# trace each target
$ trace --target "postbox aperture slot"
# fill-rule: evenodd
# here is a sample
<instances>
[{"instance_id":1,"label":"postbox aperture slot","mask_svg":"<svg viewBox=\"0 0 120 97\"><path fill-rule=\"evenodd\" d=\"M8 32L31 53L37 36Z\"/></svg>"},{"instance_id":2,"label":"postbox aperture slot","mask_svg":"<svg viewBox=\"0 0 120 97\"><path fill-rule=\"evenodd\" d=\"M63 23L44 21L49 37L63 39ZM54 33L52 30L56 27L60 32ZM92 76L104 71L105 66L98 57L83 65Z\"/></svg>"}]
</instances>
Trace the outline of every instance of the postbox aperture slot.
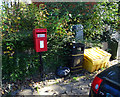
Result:
<instances>
[{"instance_id":1,"label":"postbox aperture slot","mask_svg":"<svg viewBox=\"0 0 120 97\"><path fill-rule=\"evenodd\" d=\"M37 34L37 38L45 37L45 34Z\"/></svg>"}]
</instances>

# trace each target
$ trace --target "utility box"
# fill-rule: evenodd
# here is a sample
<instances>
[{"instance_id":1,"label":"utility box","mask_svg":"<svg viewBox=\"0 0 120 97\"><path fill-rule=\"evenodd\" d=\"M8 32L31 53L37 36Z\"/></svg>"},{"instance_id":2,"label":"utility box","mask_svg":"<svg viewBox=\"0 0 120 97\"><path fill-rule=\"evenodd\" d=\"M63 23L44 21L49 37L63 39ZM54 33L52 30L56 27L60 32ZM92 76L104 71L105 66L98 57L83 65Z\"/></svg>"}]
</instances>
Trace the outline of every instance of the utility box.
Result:
<instances>
[{"instance_id":1,"label":"utility box","mask_svg":"<svg viewBox=\"0 0 120 97\"><path fill-rule=\"evenodd\" d=\"M47 51L47 29L33 29L33 34L34 44L34 48L36 52L40 52Z\"/></svg>"}]
</instances>

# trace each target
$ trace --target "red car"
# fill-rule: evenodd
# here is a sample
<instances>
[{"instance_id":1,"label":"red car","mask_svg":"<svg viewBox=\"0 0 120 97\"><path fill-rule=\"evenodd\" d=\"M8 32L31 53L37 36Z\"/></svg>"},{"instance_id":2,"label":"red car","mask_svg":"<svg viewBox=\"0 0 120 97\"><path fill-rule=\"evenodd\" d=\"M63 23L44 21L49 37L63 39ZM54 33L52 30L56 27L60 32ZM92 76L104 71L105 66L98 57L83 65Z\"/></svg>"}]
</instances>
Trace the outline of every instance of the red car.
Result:
<instances>
[{"instance_id":1,"label":"red car","mask_svg":"<svg viewBox=\"0 0 120 97\"><path fill-rule=\"evenodd\" d=\"M95 77L92 83L89 95L89 97L120 97L120 63L118 64L117 64L113 66L110 67L99 74Z\"/></svg>"}]
</instances>

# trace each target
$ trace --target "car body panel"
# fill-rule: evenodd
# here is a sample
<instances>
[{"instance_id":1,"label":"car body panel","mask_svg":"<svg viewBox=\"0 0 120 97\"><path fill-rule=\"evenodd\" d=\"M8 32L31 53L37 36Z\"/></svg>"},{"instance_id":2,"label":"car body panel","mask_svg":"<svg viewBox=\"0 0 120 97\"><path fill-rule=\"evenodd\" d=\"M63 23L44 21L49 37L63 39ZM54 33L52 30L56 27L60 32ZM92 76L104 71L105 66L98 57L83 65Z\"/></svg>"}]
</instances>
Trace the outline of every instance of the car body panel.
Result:
<instances>
[{"instance_id":1,"label":"car body panel","mask_svg":"<svg viewBox=\"0 0 120 97\"><path fill-rule=\"evenodd\" d=\"M118 64L117 64L105 70L99 74L97 76L103 80L100 86L97 95L92 89L91 87L90 94L89 96L92 97L120 97L120 63Z\"/></svg>"}]
</instances>

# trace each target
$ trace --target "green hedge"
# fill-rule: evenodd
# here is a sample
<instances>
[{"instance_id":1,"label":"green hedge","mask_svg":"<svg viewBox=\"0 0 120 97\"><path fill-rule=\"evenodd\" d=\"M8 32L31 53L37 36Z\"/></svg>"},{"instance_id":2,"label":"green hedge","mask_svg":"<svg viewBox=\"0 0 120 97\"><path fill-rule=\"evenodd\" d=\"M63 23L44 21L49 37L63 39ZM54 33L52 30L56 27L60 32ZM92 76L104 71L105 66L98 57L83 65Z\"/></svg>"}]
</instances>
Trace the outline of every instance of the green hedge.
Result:
<instances>
[{"instance_id":1,"label":"green hedge","mask_svg":"<svg viewBox=\"0 0 120 97\"><path fill-rule=\"evenodd\" d=\"M64 65L62 66L68 65L67 62L67 58L69 54L69 48L65 45L73 40L74 40L75 32L71 32L70 30L72 25L77 24L82 24L84 27L84 37L86 42L84 43L91 41L91 40L97 44L99 44L101 40L100 36L105 29L104 28L104 24L103 20L108 22L109 24L113 21L116 23L111 26L117 29L118 19L116 16L117 14L117 8L115 7L118 3L99 3L93 6L92 4L85 5L85 3L76 3L77 5L74 10L67 10L68 3L59 3L59 6L61 6L61 8L65 8L62 6L66 6L66 10L57 8L54 4L49 7L53 6L53 10L48 8L49 4L46 6L42 4L40 4L39 8L37 7L33 4L28 5L23 3L19 3L19 5L15 5L15 4L11 7L10 7L5 3L3 3L3 8L1 16L2 18L2 48L3 52L2 57L2 69L3 79L12 80L14 81L18 79L23 79L27 76L31 76L38 73L40 64L39 61L39 55L35 51L33 48L34 44L33 43L33 39L32 30L35 28L47 28L47 36L48 51L42 53L43 63L45 72L55 71L55 69L59 66ZM101 13L99 12L103 11L107 14L103 14L100 18ZM109 19L114 16L115 21ZM114 14L111 16L109 12ZM76 10L75 14L71 11L75 11ZM106 7L102 8L101 5ZM79 8L84 8L82 9Z\"/></svg>"},{"instance_id":2,"label":"green hedge","mask_svg":"<svg viewBox=\"0 0 120 97\"><path fill-rule=\"evenodd\" d=\"M43 53L42 55L44 68L45 72L48 72L55 71L58 66L67 64L67 60L65 60L68 54L67 52L66 43L72 38L73 38L72 32L68 32L65 30L69 29L69 25L68 27L67 22L69 20L68 13L65 13L63 17L57 17L57 14L59 14L59 12L56 8L51 14L47 12L46 8L43 8L41 5L38 9L34 4L29 5L29 6L23 3L21 3L17 6L13 5L13 7L9 7L5 4L3 5L2 20L2 46L3 53L2 58L2 69L3 79L14 81L18 79L23 79L27 76L31 76L37 73L39 73L39 65L40 67L39 58L39 54L35 52L33 48L34 44L33 43L33 37L32 30L35 28L47 28L48 30L47 35L48 33L48 51ZM56 15L52 14L56 13Z\"/></svg>"}]
</instances>

